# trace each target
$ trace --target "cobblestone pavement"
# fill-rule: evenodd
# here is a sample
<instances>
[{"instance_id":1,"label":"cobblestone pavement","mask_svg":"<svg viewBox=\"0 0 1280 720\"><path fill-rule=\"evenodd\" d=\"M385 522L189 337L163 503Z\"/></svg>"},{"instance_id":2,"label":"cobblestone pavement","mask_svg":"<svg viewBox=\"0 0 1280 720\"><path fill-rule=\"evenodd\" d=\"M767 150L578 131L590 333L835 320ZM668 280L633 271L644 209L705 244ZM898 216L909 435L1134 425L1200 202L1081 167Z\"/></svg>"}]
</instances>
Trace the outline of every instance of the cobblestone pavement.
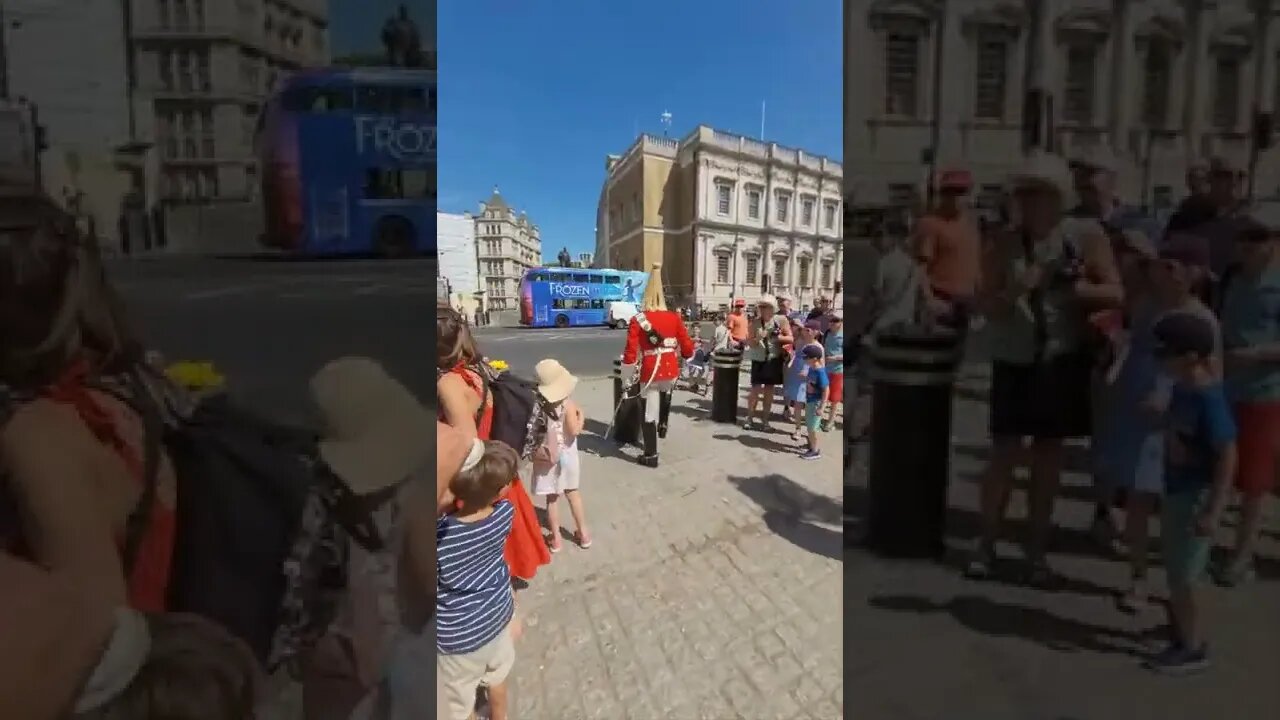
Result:
<instances>
[{"instance_id":1,"label":"cobblestone pavement","mask_svg":"<svg viewBox=\"0 0 1280 720\"><path fill-rule=\"evenodd\" d=\"M831 433L827 457L815 462L800 461L785 433L748 432L707 420L708 400L677 391L670 433L661 449L662 465L655 471L634 464L635 448L620 454L611 441L601 440L612 412L610 383L584 380L574 395L587 411L589 433L580 439L583 456L583 493L595 545L585 552L566 540L565 547L518 597L527 624L514 673L515 717L521 720L574 720L590 718L649 720L843 718L841 615L841 494L839 433ZM566 507L561 522L572 525Z\"/></svg>"},{"instance_id":2,"label":"cobblestone pavement","mask_svg":"<svg viewBox=\"0 0 1280 720\"><path fill-rule=\"evenodd\" d=\"M1163 621L1159 610L1128 617L1115 609L1114 595L1127 578L1124 565L1098 556L1085 532L1092 514L1085 475L1069 473L1057 510L1058 530L1051 562L1067 579L1065 589L1046 594L1001 580L973 584L959 576L958 561L976 529L977 479L986 455L985 377L976 373L962 387L955 404L950 526L952 553L946 564L881 561L853 548L846 555L845 667L850 718L908 720L1126 720L1227 717L1251 720L1276 717L1280 696L1280 548L1276 507L1270 509L1259 582L1230 591L1210 586L1205 593L1207 633L1212 645L1214 667L1204 675L1177 679L1156 676L1140 668L1141 656L1154 640L1147 632ZM859 463L845 492L856 516L865 508L866 466ZM1017 492L1011 510L1014 519L1025 516L1024 496ZM1163 575L1157 566L1152 575L1154 591L1162 593ZM1002 556L1018 557L1014 546L1004 546ZM1083 449L1070 462L1082 468Z\"/></svg>"}]
</instances>

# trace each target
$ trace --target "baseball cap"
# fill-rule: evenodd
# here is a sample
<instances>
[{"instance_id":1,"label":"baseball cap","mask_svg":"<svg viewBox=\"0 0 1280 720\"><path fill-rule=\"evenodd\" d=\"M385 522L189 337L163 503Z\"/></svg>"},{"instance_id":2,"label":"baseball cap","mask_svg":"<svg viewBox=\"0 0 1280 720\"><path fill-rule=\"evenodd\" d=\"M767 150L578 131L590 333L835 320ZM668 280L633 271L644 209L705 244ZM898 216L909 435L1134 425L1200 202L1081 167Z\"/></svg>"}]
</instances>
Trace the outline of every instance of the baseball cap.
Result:
<instances>
[{"instance_id":1,"label":"baseball cap","mask_svg":"<svg viewBox=\"0 0 1280 720\"><path fill-rule=\"evenodd\" d=\"M745 298L738 298L733 303L734 307L745 307L747 303Z\"/></svg>"},{"instance_id":2,"label":"baseball cap","mask_svg":"<svg viewBox=\"0 0 1280 720\"><path fill-rule=\"evenodd\" d=\"M803 358L807 360L822 359L824 350L816 345L806 345L801 352Z\"/></svg>"},{"instance_id":3,"label":"baseball cap","mask_svg":"<svg viewBox=\"0 0 1280 720\"><path fill-rule=\"evenodd\" d=\"M965 192L971 189L973 183L971 173L965 170L957 169L950 169L940 172L938 180L938 187L942 190L953 190Z\"/></svg>"},{"instance_id":4,"label":"baseball cap","mask_svg":"<svg viewBox=\"0 0 1280 720\"><path fill-rule=\"evenodd\" d=\"M1177 261L1188 266L1207 269L1211 264L1211 253L1208 240L1200 236L1186 233L1175 233L1168 238L1160 249L1159 254L1159 259Z\"/></svg>"},{"instance_id":5,"label":"baseball cap","mask_svg":"<svg viewBox=\"0 0 1280 720\"><path fill-rule=\"evenodd\" d=\"M1152 329L1156 340L1155 355L1164 357L1181 356L1191 354L1199 358L1209 358L1213 353L1216 345L1215 330L1213 326L1207 319L1188 312L1175 312L1162 317Z\"/></svg>"}]
</instances>

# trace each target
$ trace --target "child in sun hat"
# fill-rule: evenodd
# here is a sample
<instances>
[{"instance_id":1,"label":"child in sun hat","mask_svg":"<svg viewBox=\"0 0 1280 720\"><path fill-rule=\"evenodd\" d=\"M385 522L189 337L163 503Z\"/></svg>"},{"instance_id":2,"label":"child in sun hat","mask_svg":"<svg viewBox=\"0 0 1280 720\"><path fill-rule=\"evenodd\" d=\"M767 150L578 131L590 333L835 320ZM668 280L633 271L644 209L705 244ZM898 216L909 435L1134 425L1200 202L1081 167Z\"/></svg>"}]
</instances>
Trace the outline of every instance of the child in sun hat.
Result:
<instances>
[{"instance_id":1,"label":"child in sun hat","mask_svg":"<svg viewBox=\"0 0 1280 720\"><path fill-rule=\"evenodd\" d=\"M801 348L800 353L807 367L804 386L806 395L805 414L805 422L807 430L807 448L800 458L808 460L815 460L821 457L819 443L821 416L826 403L829 389L829 378L823 363L824 350L820 344L812 343Z\"/></svg>"},{"instance_id":2,"label":"child in sun hat","mask_svg":"<svg viewBox=\"0 0 1280 720\"><path fill-rule=\"evenodd\" d=\"M534 493L545 498L549 533L548 547L553 554L562 549L558 500L562 494L567 500L576 526L575 541L583 550L589 548L592 541L586 524L584 507L580 491L580 476L581 470L577 439L583 430L585 419L581 408L570 397L578 381L561 363L553 359L543 359L534 368L539 382L538 391L547 421L546 438L543 445L534 453Z\"/></svg>"}]
</instances>

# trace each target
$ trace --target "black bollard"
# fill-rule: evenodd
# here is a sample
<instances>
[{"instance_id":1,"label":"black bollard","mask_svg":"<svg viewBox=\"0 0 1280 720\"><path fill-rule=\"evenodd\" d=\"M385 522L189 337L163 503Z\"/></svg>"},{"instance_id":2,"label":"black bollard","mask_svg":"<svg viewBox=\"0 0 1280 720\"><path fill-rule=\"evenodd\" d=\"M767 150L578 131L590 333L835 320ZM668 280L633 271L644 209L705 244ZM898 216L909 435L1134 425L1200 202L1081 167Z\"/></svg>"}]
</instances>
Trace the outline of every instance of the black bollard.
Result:
<instances>
[{"instance_id":1,"label":"black bollard","mask_svg":"<svg viewBox=\"0 0 1280 720\"><path fill-rule=\"evenodd\" d=\"M964 351L959 333L939 329L894 331L876 337L871 359L873 388L866 547L875 554L894 558L939 558L945 551L944 537L947 506L953 387Z\"/></svg>"},{"instance_id":2,"label":"black bollard","mask_svg":"<svg viewBox=\"0 0 1280 720\"><path fill-rule=\"evenodd\" d=\"M619 445L634 444L638 442L640 421L640 399L624 397L627 389L623 382L620 359L615 359L613 374L613 397L615 412L613 423L612 437Z\"/></svg>"},{"instance_id":3,"label":"black bollard","mask_svg":"<svg viewBox=\"0 0 1280 720\"><path fill-rule=\"evenodd\" d=\"M740 350L722 349L716 351L713 356L712 404L711 419L715 422L732 424L737 422L737 413L739 401L739 384L742 354Z\"/></svg>"}]
</instances>

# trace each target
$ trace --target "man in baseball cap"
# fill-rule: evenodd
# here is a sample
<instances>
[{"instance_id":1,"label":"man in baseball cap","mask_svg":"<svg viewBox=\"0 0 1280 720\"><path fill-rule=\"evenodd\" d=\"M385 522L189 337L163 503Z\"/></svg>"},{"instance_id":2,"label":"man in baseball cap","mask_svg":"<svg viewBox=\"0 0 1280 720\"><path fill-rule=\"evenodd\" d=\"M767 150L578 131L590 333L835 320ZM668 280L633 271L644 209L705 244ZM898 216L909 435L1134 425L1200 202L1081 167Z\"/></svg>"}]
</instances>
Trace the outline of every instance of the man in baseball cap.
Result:
<instances>
[{"instance_id":1,"label":"man in baseball cap","mask_svg":"<svg viewBox=\"0 0 1280 720\"><path fill-rule=\"evenodd\" d=\"M1159 238L1161 231L1159 223L1134 206L1124 204L1118 196L1117 177L1120 167L1120 159L1105 146L1099 146L1074 156L1069 163L1073 179L1073 187L1080 203L1070 213L1073 217L1097 220L1102 224L1112 242L1114 251L1121 242L1123 233L1128 230L1136 230L1146 235L1154 242Z\"/></svg>"},{"instance_id":2,"label":"man in baseball cap","mask_svg":"<svg viewBox=\"0 0 1280 720\"><path fill-rule=\"evenodd\" d=\"M922 290L927 307L940 323L958 328L968 327L968 308L976 293L981 261L981 244L976 221L962 202L972 188L972 176L967 170L951 169L940 173L937 183L939 191L937 205L916 223L912 245L912 251L927 282L923 283Z\"/></svg>"}]
</instances>

